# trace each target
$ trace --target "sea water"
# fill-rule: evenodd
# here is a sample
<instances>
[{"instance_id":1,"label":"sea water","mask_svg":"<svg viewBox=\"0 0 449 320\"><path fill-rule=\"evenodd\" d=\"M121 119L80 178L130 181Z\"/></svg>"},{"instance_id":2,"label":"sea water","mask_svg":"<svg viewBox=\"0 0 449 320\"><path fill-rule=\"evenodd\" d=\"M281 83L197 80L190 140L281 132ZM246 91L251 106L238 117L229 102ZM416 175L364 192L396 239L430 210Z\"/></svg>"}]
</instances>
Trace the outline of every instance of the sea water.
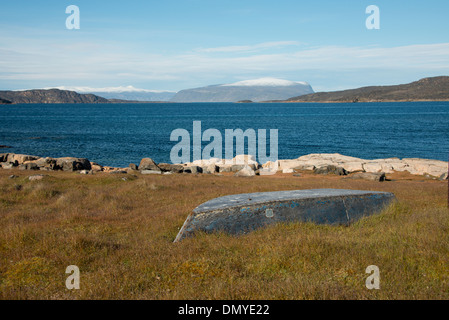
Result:
<instances>
[{"instance_id":1,"label":"sea water","mask_svg":"<svg viewBox=\"0 0 449 320\"><path fill-rule=\"evenodd\" d=\"M447 161L449 154L449 102L413 102L385 103L140 103L118 104L21 104L0 106L0 145L7 145L13 148L0 149L0 153L9 152L54 157L71 156L87 158L102 165L127 167L129 163L139 163L141 158L149 157L158 162L170 162L170 150L178 143L170 140L171 132L176 129L187 129L191 134L193 121L201 121L203 131L211 128L220 130L224 138L225 129L267 129L278 129L278 150L280 159L292 159L311 153L335 153L367 159L395 157L402 158L415 157ZM203 141L203 147L210 143Z\"/></svg>"}]
</instances>

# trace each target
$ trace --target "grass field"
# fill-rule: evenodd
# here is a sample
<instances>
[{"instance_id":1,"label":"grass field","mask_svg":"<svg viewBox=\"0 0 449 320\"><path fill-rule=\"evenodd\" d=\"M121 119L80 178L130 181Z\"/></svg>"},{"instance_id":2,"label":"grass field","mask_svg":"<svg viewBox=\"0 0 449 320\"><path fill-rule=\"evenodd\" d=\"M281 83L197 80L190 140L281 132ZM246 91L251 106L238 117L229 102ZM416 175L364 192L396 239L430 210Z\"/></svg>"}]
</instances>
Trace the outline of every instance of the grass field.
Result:
<instances>
[{"instance_id":1,"label":"grass field","mask_svg":"<svg viewBox=\"0 0 449 320\"><path fill-rule=\"evenodd\" d=\"M0 170L0 299L449 299L449 212L447 208L447 182L412 176L406 173L387 175L392 180L383 183L332 176L318 176L305 173L300 177L284 175L244 178L208 175L137 176L105 174L81 175L76 173L48 172L42 181L28 181L31 171ZM199 204L216 197L241 193L301 189L333 188L387 191L394 193L399 201L378 215L365 218L349 226L327 226L302 223L274 226L241 236L231 236L224 234L201 234L178 243L172 243L188 214ZM365 268L374 264L380 268L380 290L367 290ZM80 290L68 290L64 284L68 275L65 271L70 264L80 268ZM18 178L8 179L14 173Z\"/></svg>"}]
</instances>

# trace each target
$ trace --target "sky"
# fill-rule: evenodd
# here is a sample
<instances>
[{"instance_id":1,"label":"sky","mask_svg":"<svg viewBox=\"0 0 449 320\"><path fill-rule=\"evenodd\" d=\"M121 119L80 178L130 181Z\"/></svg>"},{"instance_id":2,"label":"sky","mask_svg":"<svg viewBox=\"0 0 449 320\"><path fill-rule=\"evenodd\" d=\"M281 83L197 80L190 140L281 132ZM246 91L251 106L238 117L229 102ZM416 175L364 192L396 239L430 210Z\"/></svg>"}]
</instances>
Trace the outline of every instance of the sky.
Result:
<instances>
[{"instance_id":1,"label":"sky","mask_svg":"<svg viewBox=\"0 0 449 320\"><path fill-rule=\"evenodd\" d=\"M449 0L416 1L412 0L317 0L313 1L291 0L200 0L116 1L54 0L50 1L18 0L0 2L0 90L12 90L57 87L113 88L130 86L140 89L178 91L182 89L267 77L309 82L315 91L331 91L371 85L388 85L412 82L422 78L449 74ZM365 12L369 5L376 5L380 11L380 29L367 29L366 22L370 15ZM70 5L76 5L80 12L80 29L67 29L66 20L70 16L65 9Z\"/></svg>"}]
</instances>

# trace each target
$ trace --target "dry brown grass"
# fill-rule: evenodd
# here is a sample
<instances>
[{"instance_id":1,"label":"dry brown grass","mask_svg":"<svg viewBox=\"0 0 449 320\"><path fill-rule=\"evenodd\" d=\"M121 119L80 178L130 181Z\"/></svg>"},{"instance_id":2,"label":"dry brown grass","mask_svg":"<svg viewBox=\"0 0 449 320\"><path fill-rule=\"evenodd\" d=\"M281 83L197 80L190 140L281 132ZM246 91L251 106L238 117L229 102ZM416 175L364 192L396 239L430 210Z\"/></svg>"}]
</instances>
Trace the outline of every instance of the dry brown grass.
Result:
<instances>
[{"instance_id":1,"label":"dry brown grass","mask_svg":"<svg viewBox=\"0 0 449 320\"><path fill-rule=\"evenodd\" d=\"M42 181L29 182L27 178L32 172L0 170L0 299L449 299L449 213L446 207L447 183L405 174L389 176L395 181L380 183L329 176L324 177L305 174L301 177L286 175L246 178L207 175L133 176L104 174L85 176L74 173L52 172ZM175 244L171 243L188 214L198 205L215 197L240 193L299 189L338 188L389 191L395 193L399 201L379 215L366 218L348 227L301 224L277 225L239 237L222 234L202 234ZM373 264L379 266L381 274L381 290L368 290L365 286L365 268ZM65 268L76 264L81 270L81 289L69 291L65 286ZM8 179L10 174L16 174L20 178Z\"/></svg>"}]
</instances>

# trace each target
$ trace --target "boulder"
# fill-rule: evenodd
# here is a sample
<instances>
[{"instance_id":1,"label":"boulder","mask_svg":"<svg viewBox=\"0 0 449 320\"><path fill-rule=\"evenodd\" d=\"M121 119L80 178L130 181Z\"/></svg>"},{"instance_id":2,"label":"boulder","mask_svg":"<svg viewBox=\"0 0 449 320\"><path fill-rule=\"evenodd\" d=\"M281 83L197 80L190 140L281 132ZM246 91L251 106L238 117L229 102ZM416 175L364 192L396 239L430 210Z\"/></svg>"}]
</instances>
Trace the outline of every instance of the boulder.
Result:
<instances>
[{"instance_id":1,"label":"boulder","mask_svg":"<svg viewBox=\"0 0 449 320\"><path fill-rule=\"evenodd\" d=\"M140 171L146 170L161 171L161 170L155 162L150 158L143 158L140 163L138 167Z\"/></svg>"},{"instance_id":2,"label":"boulder","mask_svg":"<svg viewBox=\"0 0 449 320\"><path fill-rule=\"evenodd\" d=\"M36 163L32 162L26 162L28 163L20 164L18 167L19 170L39 170L39 166Z\"/></svg>"},{"instance_id":3,"label":"boulder","mask_svg":"<svg viewBox=\"0 0 449 320\"><path fill-rule=\"evenodd\" d=\"M257 170L259 164L256 160L256 157L253 155L236 155L232 160L232 164L241 165L255 165Z\"/></svg>"},{"instance_id":4,"label":"boulder","mask_svg":"<svg viewBox=\"0 0 449 320\"><path fill-rule=\"evenodd\" d=\"M363 179L367 180L376 181L382 182L386 180L386 178L385 173L373 173L364 172L360 173L356 173L351 176L352 179Z\"/></svg>"},{"instance_id":5,"label":"boulder","mask_svg":"<svg viewBox=\"0 0 449 320\"><path fill-rule=\"evenodd\" d=\"M130 165L129 163L129 168L133 169L131 170L136 170L137 171L138 170L138 166L136 164L132 163Z\"/></svg>"},{"instance_id":6,"label":"boulder","mask_svg":"<svg viewBox=\"0 0 449 320\"><path fill-rule=\"evenodd\" d=\"M280 171L279 163L281 162L278 160L274 162L270 161L262 165L262 169L260 171L260 175L272 175L276 174L279 169Z\"/></svg>"},{"instance_id":7,"label":"boulder","mask_svg":"<svg viewBox=\"0 0 449 320\"><path fill-rule=\"evenodd\" d=\"M442 174L439 178L439 180L448 180L448 172L446 172Z\"/></svg>"},{"instance_id":8,"label":"boulder","mask_svg":"<svg viewBox=\"0 0 449 320\"><path fill-rule=\"evenodd\" d=\"M0 162L0 166L4 169L7 169L8 170L13 168L15 166L11 163L7 162L2 162L1 164Z\"/></svg>"},{"instance_id":9,"label":"boulder","mask_svg":"<svg viewBox=\"0 0 449 320\"><path fill-rule=\"evenodd\" d=\"M27 161L32 161L37 160L41 157L36 156L19 154L10 153L9 155L8 153L7 161L5 162L16 163L18 165L22 164Z\"/></svg>"},{"instance_id":10,"label":"boulder","mask_svg":"<svg viewBox=\"0 0 449 320\"><path fill-rule=\"evenodd\" d=\"M409 165L407 169L411 174L415 174L422 175L428 174L435 177L439 177L448 170L448 163L443 161L436 160L420 159L403 159L402 161Z\"/></svg>"},{"instance_id":11,"label":"boulder","mask_svg":"<svg viewBox=\"0 0 449 320\"><path fill-rule=\"evenodd\" d=\"M93 163L91 163L91 170L94 172L99 172L103 171L103 167L100 165Z\"/></svg>"},{"instance_id":12,"label":"boulder","mask_svg":"<svg viewBox=\"0 0 449 320\"><path fill-rule=\"evenodd\" d=\"M316 169L317 168L313 165L309 164L302 164L304 165L300 165L293 168L294 171L312 171Z\"/></svg>"},{"instance_id":13,"label":"boulder","mask_svg":"<svg viewBox=\"0 0 449 320\"><path fill-rule=\"evenodd\" d=\"M341 167L339 167L332 165L327 165L329 166L325 166L315 169L314 172L316 174L322 174L326 175L328 174L343 175L347 175L347 173L345 169Z\"/></svg>"},{"instance_id":14,"label":"boulder","mask_svg":"<svg viewBox=\"0 0 449 320\"><path fill-rule=\"evenodd\" d=\"M203 173L210 174L214 174L218 172L219 171L219 167L218 166L214 164L211 164L207 166L202 168L203 172Z\"/></svg>"},{"instance_id":15,"label":"boulder","mask_svg":"<svg viewBox=\"0 0 449 320\"><path fill-rule=\"evenodd\" d=\"M180 173L182 173L184 170L184 166L179 164L171 164L165 163L161 163L157 165L163 172Z\"/></svg>"},{"instance_id":16,"label":"boulder","mask_svg":"<svg viewBox=\"0 0 449 320\"><path fill-rule=\"evenodd\" d=\"M242 169L234 174L234 176L241 177L248 177L255 176L256 174L254 170L248 165L245 165Z\"/></svg>"},{"instance_id":17,"label":"boulder","mask_svg":"<svg viewBox=\"0 0 449 320\"><path fill-rule=\"evenodd\" d=\"M218 158L209 158L211 159L206 159L196 160L190 163L185 164L188 166L194 166L205 167L212 164L221 164L225 162L227 160L223 160Z\"/></svg>"},{"instance_id":18,"label":"boulder","mask_svg":"<svg viewBox=\"0 0 449 320\"><path fill-rule=\"evenodd\" d=\"M394 171L392 166L381 159L379 159L381 160L364 163L363 166L365 172L374 173L384 172L391 173Z\"/></svg>"},{"instance_id":19,"label":"boulder","mask_svg":"<svg viewBox=\"0 0 449 320\"><path fill-rule=\"evenodd\" d=\"M187 166L189 167L185 167L183 171L185 173L191 173L193 174L202 173L202 168L198 166Z\"/></svg>"},{"instance_id":20,"label":"boulder","mask_svg":"<svg viewBox=\"0 0 449 320\"><path fill-rule=\"evenodd\" d=\"M286 169L288 168L286 168L282 170L282 173L286 174L293 173L294 173L294 170L291 168Z\"/></svg>"},{"instance_id":21,"label":"boulder","mask_svg":"<svg viewBox=\"0 0 449 320\"><path fill-rule=\"evenodd\" d=\"M61 158L57 158L56 161L56 167L64 171L69 171L73 172L74 171L87 170L91 170L91 164L89 160L84 158L67 157L63 157Z\"/></svg>"},{"instance_id":22,"label":"boulder","mask_svg":"<svg viewBox=\"0 0 449 320\"><path fill-rule=\"evenodd\" d=\"M339 166L346 170L348 173L359 172L363 172L364 170L362 161L353 161L351 162L339 163Z\"/></svg>"},{"instance_id":23,"label":"boulder","mask_svg":"<svg viewBox=\"0 0 449 320\"><path fill-rule=\"evenodd\" d=\"M237 172L240 171L245 168L246 165L232 165L231 167L231 171L233 172Z\"/></svg>"},{"instance_id":24,"label":"boulder","mask_svg":"<svg viewBox=\"0 0 449 320\"><path fill-rule=\"evenodd\" d=\"M57 164L57 160L53 158L47 157L40 158L39 159L35 161L35 163L40 169L41 170L56 170L58 169Z\"/></svg>"},{"instance_id":25,"label":"boulder","mask_svg":"<svg viewBox=\"0 0 449 320\"><path fill-rule=\"evenodd\" d=\"M219 170L220 173L225 172L231 172L232 166L233 165L220 165L218 166Z\"/></svg>"}]
</instances>

